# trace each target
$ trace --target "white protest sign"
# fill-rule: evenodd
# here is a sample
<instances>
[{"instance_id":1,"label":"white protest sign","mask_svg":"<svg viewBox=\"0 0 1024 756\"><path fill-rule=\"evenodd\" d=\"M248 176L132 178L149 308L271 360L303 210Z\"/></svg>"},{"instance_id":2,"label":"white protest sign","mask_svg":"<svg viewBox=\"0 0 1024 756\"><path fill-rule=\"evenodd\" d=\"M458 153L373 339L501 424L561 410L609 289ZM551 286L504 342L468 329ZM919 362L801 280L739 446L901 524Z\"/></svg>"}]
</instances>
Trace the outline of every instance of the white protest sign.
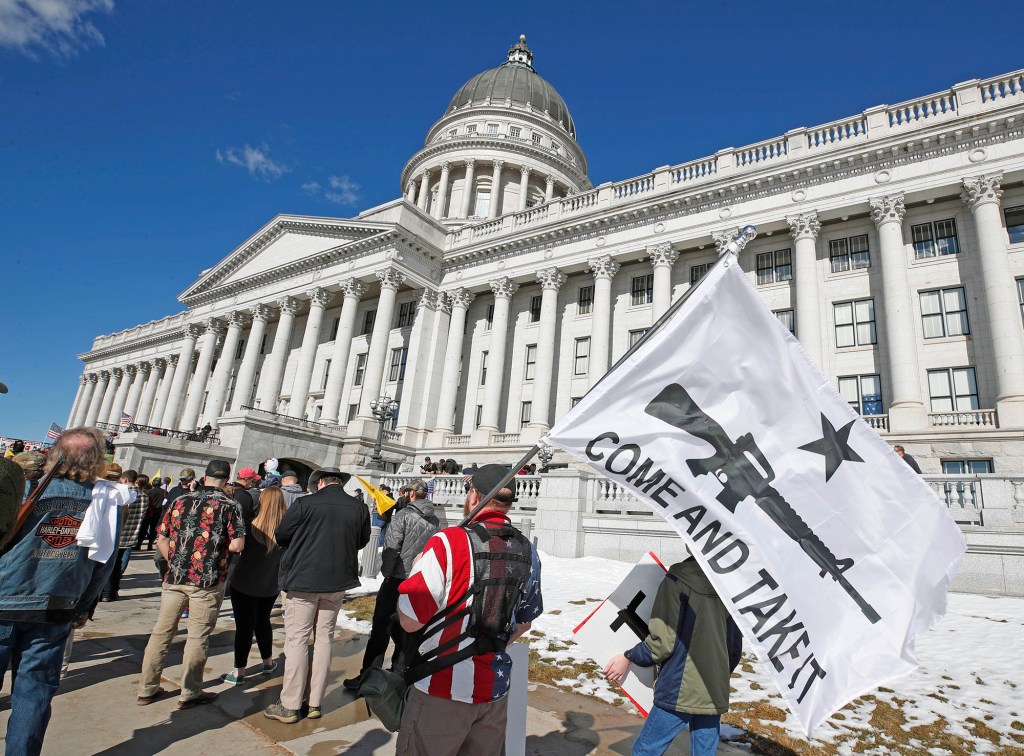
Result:
<instances>
[{"instance_id":1,"label":"white protest sign","mask_svg":"<svg viewBox=\"0 0 1024 756\"><path fill-rule=\"evenodd\" d=\"M657 591L665 576L667 570L652 551L641 558L611 595L574 630L574 639L581 651L603 668L612 657L633 647L647 636L647 626ZM653 704L654 667L640 667L634 664L630 666L626 675L618 685L645 717Z\"/></svg>"}]
</instances>

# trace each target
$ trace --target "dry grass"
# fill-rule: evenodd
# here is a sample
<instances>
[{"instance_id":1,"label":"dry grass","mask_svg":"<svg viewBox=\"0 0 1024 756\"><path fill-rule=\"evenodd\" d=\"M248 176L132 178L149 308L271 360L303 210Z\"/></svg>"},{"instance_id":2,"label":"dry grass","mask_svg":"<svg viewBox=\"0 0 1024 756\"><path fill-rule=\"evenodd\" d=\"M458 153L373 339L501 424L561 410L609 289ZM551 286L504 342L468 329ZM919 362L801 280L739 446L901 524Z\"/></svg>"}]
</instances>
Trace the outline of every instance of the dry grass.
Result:
<instances>
[{"instance_id":1,"label":"dry grass","mask_svg":"<svg viewBox=\"0 0 1024 756\"><path fill-rule=\"evenodd\" d=\"M342 610L351 613L356 620L371 622L373 618L373 615L376 602L376 594L369 594L355 597L344 602Z\"/></svg>"},{"instance_id":2,"label":"dry grass","mask_svg":"<svg viewBox=\"0 0 1024 756\"><path fill-rule=\"evenodd\" d=\"M542 652L532 647L529 651L529 681L544 683L551 685L558 685L568 680L577 681L581 675L594 679L603 679L603 672L593 661L586 659L564 663L558 663L554 659L542 657Z\"/></svg>"}]
</instances>

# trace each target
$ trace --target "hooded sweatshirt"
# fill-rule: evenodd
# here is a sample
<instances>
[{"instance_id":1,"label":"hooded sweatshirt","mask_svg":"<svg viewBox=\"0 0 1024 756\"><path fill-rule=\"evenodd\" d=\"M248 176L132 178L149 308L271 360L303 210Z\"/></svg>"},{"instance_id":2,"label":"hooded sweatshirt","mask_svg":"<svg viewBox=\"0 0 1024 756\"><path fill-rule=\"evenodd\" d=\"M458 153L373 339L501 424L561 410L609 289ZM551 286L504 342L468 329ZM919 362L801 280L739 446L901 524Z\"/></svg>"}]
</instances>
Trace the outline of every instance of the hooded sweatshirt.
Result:
<instances>
[{"instance_id":1,"label":"hooded sweatshirt","mask_svg":"<svg viewBox=\"0 0 1024 756\"><path fill-rule=\"evenodd\" d=\"M739 663L742 650L742 635L696 560L690 558L671 566L657 593L649 624L649 634L643 641L625 653L627 659L641 667L660 666L654 689L654 704L662 709L693 714L719 715L728 711L731 673Z\"/></svg>"}]
</instances>

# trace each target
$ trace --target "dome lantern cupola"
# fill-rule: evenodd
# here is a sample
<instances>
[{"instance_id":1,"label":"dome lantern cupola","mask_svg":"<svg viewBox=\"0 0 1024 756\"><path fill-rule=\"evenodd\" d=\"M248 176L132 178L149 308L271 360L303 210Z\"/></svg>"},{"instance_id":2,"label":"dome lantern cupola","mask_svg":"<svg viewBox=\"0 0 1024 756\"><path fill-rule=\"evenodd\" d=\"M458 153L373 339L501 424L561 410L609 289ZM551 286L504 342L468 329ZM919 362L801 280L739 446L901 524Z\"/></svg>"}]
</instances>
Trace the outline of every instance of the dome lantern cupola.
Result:
<instances>
[{"instance_id":1,"label":"dome lantern cupola","mask_svg":"<svg viewBox=\"0 0 1024 756\"><path fill-rule=\"evenodd\" d=\"M522 64L533 70L532 64L533 60L533 53L526 43L526 35L520 35L519 41L511 47L508 53L508 59L507 64Z\"/></svg>"}]
</instances>

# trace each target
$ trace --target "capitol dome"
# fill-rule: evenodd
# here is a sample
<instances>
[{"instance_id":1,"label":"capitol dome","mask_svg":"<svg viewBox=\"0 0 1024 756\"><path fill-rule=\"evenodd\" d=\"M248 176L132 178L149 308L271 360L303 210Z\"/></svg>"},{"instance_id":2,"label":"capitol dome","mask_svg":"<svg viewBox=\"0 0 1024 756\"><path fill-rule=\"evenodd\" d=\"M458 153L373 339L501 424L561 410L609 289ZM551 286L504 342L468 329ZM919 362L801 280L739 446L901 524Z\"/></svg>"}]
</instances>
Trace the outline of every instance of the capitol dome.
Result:
<instances>
[{"instance_id":1,"label":"capitol dome","mask_svg":"<svg viewBox=\"0 0 1024 756\"><path fill-rule=\"evenodd\" d=\"M575 138L575 127L565 102L553 86L538 74L532 65L533 55L526 43L524 34L510 50L508 60L498 67L486 70L474 76L461 87L452 99L448 107L448 112L470 105L494 104L519 105L546 113L563 127L568 134Z\"/></svg>"},{"instance_id":2,"label":"capitol dome","mask_svg":"<svg viewBox=\"0 0 1024 756\"><path fill-rule=\"evenodd\" d=\"M533 55L523 35L508 51L506 62L473 76L458 89L441 118L429 130L423 146L406 164L400 180L405 199L445 224L460 225L525 211L591 188L587 173L587 161L576 139L575 124L561 95L533 69Z\"/></svg>"}]
</instances>

